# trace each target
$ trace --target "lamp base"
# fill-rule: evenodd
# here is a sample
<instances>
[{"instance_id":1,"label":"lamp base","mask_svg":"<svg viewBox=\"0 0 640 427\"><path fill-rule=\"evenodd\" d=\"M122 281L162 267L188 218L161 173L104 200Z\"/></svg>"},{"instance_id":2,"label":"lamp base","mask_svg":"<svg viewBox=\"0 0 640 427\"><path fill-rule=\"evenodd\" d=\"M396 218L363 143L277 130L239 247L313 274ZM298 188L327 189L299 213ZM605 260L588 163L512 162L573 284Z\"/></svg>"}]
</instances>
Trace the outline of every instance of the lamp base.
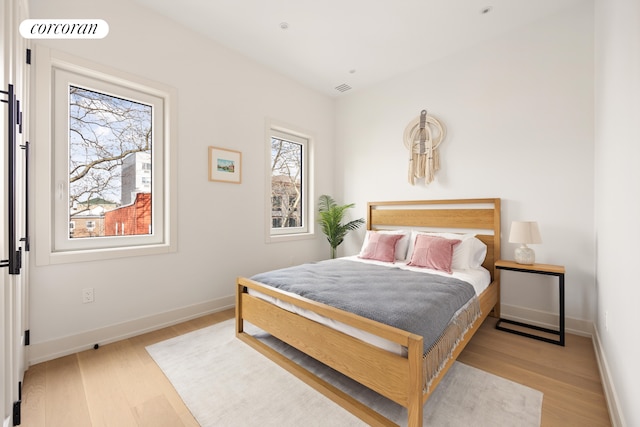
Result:
<instances>
[{"instance_id":1,"label":"lamp base","mask_svg":"<svg viewBox=\"0 0 640 427\"><path fill-rule=\"evenodd\" d=\"M525 245L515 249L515 259L516 263L530 265L535 263L535 254L534 250L530 248Z\"/></svg>"}]
</instances>

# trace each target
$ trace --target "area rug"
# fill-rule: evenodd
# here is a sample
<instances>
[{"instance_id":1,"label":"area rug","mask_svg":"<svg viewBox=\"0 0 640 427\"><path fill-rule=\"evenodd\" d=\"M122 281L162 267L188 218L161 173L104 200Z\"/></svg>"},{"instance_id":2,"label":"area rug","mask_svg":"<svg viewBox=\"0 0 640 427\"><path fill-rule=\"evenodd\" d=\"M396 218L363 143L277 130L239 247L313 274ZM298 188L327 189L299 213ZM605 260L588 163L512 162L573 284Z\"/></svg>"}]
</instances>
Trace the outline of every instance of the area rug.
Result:
<instances>
[{"instance_id":1,"label":"area rug","mask_svg":"<svg viewBox=\"0 0 640 427\"><path fill-rule=\"evenodd\" d=\"M226 426L362 426L366 424L356 417L235 337L233 319L149 346L146 349L173 385L201 427ZM463 364L456 361L424 407L424 426L500 426L519 427L540 426L542 396L541 392ZM400 425L406 425L406 409L356 383L327 367L263 333L261 339L305 367Z\"/></svg>"}]
</instances>

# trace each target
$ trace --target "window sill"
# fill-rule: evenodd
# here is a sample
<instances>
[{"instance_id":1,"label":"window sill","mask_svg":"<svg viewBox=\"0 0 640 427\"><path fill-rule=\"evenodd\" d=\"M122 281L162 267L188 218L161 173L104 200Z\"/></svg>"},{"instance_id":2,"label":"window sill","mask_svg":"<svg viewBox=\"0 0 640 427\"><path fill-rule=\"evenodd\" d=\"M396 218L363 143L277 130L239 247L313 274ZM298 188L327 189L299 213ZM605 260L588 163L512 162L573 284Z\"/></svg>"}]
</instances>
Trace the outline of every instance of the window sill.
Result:
<instances>
[{"instance_id":1,"label":"window sill","mask_svg":"<svg viewBox=\"0 0 640 427\"><path fill-rule=\"evenodd\" d=\"M138 256L166 254L167 253L176 252L175 245L167 244L160 244L156 245L151 245L132 247L124 247L104 249L86 250L59 252L53 252L36 257L36 265L48 265L72 263L115 259Z\"/></svg>"},{"instance_id":2,"label":"window sill","mask_svg":"<svg viewBox=\"0 0 640 427\"><path fill-rule=\"evenodd\" d=\"M311 232L305 233L288 234L274 235L269 235L266 239L266 243L276 243L289 241L306 240L315 238L315 233Z\"/></svg>"}]
</instances>

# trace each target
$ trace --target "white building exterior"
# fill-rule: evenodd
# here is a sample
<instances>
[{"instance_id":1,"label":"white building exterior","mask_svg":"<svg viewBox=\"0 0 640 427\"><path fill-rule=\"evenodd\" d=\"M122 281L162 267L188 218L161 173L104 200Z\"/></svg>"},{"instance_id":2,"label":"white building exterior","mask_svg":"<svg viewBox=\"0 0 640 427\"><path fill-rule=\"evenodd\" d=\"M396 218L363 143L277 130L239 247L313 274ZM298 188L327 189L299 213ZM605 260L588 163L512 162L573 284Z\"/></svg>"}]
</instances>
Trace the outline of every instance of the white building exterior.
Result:
<instances>
[{"instance_id":1,"label":"white building exterior","mask_svg":"<svg viewBox=\"0 0 640 427\"><path fill-rule=\"evenodd\" d=\"M130 154L123 159L122 172L121 177L122 205L127 205L132 203L135 199L135 194L140 193L151 193L151 154L147 152L138 152Z\"/></svg>"}]
</instances>

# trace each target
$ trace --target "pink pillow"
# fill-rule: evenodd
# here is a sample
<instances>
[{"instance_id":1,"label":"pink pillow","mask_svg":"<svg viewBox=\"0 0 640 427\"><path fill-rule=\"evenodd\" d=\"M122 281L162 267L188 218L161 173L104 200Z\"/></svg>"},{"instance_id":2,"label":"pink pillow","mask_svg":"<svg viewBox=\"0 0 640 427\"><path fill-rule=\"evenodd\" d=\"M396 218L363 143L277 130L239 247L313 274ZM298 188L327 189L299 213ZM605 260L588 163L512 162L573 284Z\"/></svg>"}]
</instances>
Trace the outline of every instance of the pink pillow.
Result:
<instances>
[{"instance_id":1,"label":"pink pillow","mask_svg":"<svg viewBox=\"0 0 640 427\"><path fill-rule=\"evenodd\" d=\"M371 232L367 246L360 253L359 257L365 259L370 259L387 262L394 262L395 258L395 250L396 242L404 236L401 234L394 234L372 233Z\"/></svg>"},{"instance_id":2,"label":"pink pillow","mask_svg":"<svg viewBox=\"0 0 640 427\"><path fill-rule=\"evenodd\" d=\"M452 274L452 263L454 247L462 241L421 234L416 237L414 248L410 261L408 265L433 269L446 272Z\"/></svg>"}]
</instances>

